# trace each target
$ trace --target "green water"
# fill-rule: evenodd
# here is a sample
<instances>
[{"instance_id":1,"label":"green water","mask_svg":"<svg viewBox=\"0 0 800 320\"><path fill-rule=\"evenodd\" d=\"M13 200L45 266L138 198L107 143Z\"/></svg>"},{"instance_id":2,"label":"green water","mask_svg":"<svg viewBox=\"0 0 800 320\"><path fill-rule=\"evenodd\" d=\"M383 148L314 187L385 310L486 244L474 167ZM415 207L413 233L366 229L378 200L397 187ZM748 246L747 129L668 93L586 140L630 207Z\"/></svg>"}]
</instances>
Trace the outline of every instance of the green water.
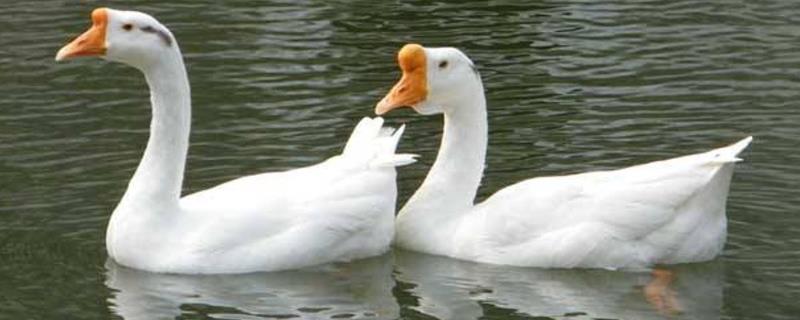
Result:
<instances>
[{"instance_id":1,"label":"green water","mask_svg":"<svg viewBox=\"0 0 800 320\"><path fill-rule=\"evenodd\" d=\"M524 6L512 1L413 2L333 1L171 1L62 1L0 2L3 31L0 40L0 319L162 319L354 318L361 319L662 319L795 319L800 312L797 301L800 296L800 153L800 109L800 3L793 1L539 1ZM368 260L281 273L202 277L152 274L118 267L108 260L104 248L105 225L138 162L148 135L149 101L143 78L133 68L92 59L57 64L52 60L58 48L87 27L89 10L101 6L151 12L174 32L185 55L193 91L193 127L185 187L187 192L201 190L242 175L310 165L338 153L356 120L367 114L398 77L393 54L409 40L432 46L459 46L480 68L488 93L490 142L481 198L511 183L529 177L614 168L701 151L754 135L755 141L736 170L728 203L729 237L723 256L713 262L669 267L675 277L659 302L645 294L656 279L648 273L589 270L544 270L483 265L401 251ZM435 157L442 120L402 111L388 116L390 125L408 124L401 151L421 154L420 163L400 169L401 203L417 187Z\"/></svg>"}]
</instances>

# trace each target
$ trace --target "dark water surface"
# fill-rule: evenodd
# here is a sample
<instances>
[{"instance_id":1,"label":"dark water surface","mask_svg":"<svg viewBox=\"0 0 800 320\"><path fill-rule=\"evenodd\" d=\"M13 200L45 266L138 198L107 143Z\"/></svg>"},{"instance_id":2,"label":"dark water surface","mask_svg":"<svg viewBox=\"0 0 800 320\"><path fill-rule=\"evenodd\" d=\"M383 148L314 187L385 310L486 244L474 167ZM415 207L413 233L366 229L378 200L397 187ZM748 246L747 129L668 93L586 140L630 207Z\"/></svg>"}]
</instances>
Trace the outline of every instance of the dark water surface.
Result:
<instances>
[{"instance_id":1,"label":"dark water surface","mask_svg":"<svg viewBox=\"0 0 800 320\"><path fill-rule=\"evenodd\" d=\"M277 1L124 1L3 1L0 40L0 319L128 318L137 319L377 318L382 319L662 319L797 319L800 295L800 152L800 2L789 0L761 1L539 1L525 6L512 1L471 2ZM173 30L185 54L193 91L193 128L185 191L200 190L242 175L309 165L338 153L356 120L368 114L398 76L393 55L405 42L457 46L471 56L482 72L489 99L490 144L481 198L521 178L612 168L710 149L754 134L755 141L736 171L729 200L729 239L722 257L713 262L669 267L671 275L590 270L544 270L483 265L399 251L375 259L281 273L202 277L152 274L121 268L105 260L104 227L140 158L148 135L149 101L143 78L132 68L95 59L54 64L56 50L87 27L89 10L98 6L150 12ZM391 125L409 124L401 151L421 154L421 163L400 169L401 202L417 187L434 158L440 136L441 119L405 111L389 116Z\"/></svg>"}]
</instances>

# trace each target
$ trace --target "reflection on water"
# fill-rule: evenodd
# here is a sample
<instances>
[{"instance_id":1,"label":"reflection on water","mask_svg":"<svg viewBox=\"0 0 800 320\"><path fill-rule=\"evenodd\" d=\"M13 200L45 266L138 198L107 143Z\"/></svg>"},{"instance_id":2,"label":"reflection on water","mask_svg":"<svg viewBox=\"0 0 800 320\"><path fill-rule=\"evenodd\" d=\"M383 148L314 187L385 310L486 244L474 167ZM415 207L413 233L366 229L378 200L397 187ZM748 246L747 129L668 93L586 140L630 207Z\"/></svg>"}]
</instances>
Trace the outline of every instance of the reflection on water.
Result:
<instances>
[{"instance_id":1,"label":"reflection on water","mask_svg":"<svg viewBox=\"0 0 800 320\"><path fill-rule=\"evenodd\" d=\"M723 270L721 261L698 264L675 266L653 272L629 272L594 270L551 270L487 265L404 251L396 249L396 280L406 293L416 298L414 310L441 319L479 319L491 312L496 314L500 308L517 317L543 317L581 319L662 319L669 316L678 316L694 319L715 319L720 317L723 298Z\"/></svg>"},{"instance_id":2,"label":"reflection on water","mask_svg":"<svg viewBox=\"0 0 800 320\"><path fill-rule=\"evenodd\" d=\"M550 270L487 265L398 250L393 254L349 263L328 265L289 272L202 276L160 274L139 271L119 266L111 261L106 262L106 284L113 293L109 300L111 311L127 319L148 319L196 316L233 319L274 318L295 318L324 319L339 318L374 319L423 318L428 315L438 319L480 319L490 316L502 316L506 319L559 318L584 319L660 319L673 316L692 319L712 319L720 317L723 288L722 262L675 266L653 272L617 272L598 270Z\"/></svg>"},{"instance_id":3,"label":"reflection on water","mask_svg":"<svg viewBox=\"0 0 800 320\"><path fill-rule=\"evenodd\" d=\"M294 271L267 273L255 273L239 275L208 275L198 276L149 273L120 266L109 260L106 264L106 284L113 292L110 302L112 311L126 319L162 319L185 315L232 319L273 318L359 318L396 319L400 311L392 295L394 281L391 276L392 266L391 254L346 264L335 264Z\"/></svg>"},{"instance_id":4,"label":"reflection on water","mask_svg":"<svg viewBox=\"0 0 800 320\"><path fill-rule=\"evenodd\" d=\"M111 318L105 300L120 314L235 314L242 319L282 313L314 318L313 313L298 311L297 305L328 306L321 317L378 312L410 319L446 318L449 312L496 319L581 312L594 316L646 318L655 316L654 306L678 305L686 318L762 319L795 319L800 291L800 165L800 53L800 2L795 0L659 1L604 0L480 1L229 1L187 0L71 1L43 0L33 4L23 1L0 1L4 30L0 45L0 317L16 319ZM394 55L403 43L413 41L432 46L453 45L468 53L481 71L487 90L490 132L487 167L480 198L523 178L613 168L710 149L752 134L756 139L736 169L728 204L729 236L719 267L714 264L674 268L673 292L659 289L671 276L593 271L551 272L476 266L459 262L426 264L427 274L414 274L413 260L428 261L424 256L398 260L395 286L385 274L371 287L355 270L370 276L381 273L361 265L338 265L330 270L352 270L351 275L324 271L292 273L289 279L315 279L331 286L306 286L269 275L217 278L141 275L127 285L111 266L106 277L104 234L107 220L137 165L147 139L149 115L147 89L140 73L126 66L94 60L55 65L52 58L60 46L88 26L90 9L103 5L152 12L172 30L185 55L195 104L185 190L198 191L242 175L309 165L338 153L356 121L367 114L398 77ZM436 155L442 120L401 111L386 120L390 125L408 124L400 151L421 154L419 163L399 169L400 204L418 186ZM285 301L316 296L321 300L291 304ZM359 286L382 292L359 297ZM146 290L148 281L167 283ZM159 302L150 308L136 301ZM324 292L338 300L325 301ZM449 279L448 272L465 275Z\"/></svg>"}]
</instances>

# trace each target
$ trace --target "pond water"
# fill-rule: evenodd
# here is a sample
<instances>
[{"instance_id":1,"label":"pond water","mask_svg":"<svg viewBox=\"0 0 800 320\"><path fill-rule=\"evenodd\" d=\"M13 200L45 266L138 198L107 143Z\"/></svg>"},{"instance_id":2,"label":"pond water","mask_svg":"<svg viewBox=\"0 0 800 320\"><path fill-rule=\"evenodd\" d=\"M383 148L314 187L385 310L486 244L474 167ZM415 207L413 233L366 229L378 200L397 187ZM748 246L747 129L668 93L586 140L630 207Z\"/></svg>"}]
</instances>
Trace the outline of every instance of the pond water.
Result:
<instances>
[{"instance_id":1,"label":"pond water","mask_svg":"<svg viewBox=\"0 0 800 320\"><path fill-rule=\"evenodd\" d=\"M253 319L263 318L454 319L796 319L800 294L800 108L800 2L789 0L759 1L538 1L530 5L511 1L409 2L340 1L50 1L1 3L3 35L0 39L0 318ZM490 137L486 172L480 198L523 178L614 168L711 149L753 134L756 139L736 169L728 204L729 238L723 255L713 262L666 267L669 273L513 268L478 264L396 250L373 259L286 272L223 276L185 276L152 274L119 267L107 259L104 244L105 225L140 158L148 135L149 101L143 78L132 68L95 59L55 64L55 51L89 25L88 14L97 5L151 12L174 32L184 52L193 90L193 125L185 191L198 191L242 175L307 166L338 153L357 119L372 113L372 108L398 77L393 55L406 42L462 48L479 67L488 92ZM417 116L408 110L388 115L390 125L408 124L400 150L421 154L420 163L400 169L401 204L420 183L435 156L441 132L441 118Z\"/></svg>"}]
</instances>

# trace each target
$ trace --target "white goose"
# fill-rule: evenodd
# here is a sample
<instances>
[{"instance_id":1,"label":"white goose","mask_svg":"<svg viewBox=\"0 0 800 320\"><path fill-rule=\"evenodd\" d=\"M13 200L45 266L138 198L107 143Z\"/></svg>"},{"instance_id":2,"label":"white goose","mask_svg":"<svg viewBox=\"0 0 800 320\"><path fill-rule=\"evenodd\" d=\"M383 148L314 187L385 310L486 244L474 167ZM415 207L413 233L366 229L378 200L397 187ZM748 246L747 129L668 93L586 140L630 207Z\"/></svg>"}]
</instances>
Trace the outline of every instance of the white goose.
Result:
<instances>
[{"instance_id":1,"label":"white goose","mask_svg":"<svg viewBox=\"0 0 800 320\"><path fill-rule=\"evenodd\" d=\"M736 156L751 142L751 136L730 146L702 153L615 170L525 180L499 191L482 203L475 205L474 200L482 175L487 144L486 102L480 76L467 56L455 48L425 48L413 43L403 47L397 56L403 76L374 110L379 115L402 106L410 106L421 114L444 113L444 132L438 156L423 183L401 210L396 221L396 245L408 249L473 261L507 265L547 267L643 268L651 265L711 260L721 252L726 238L725 205Z\"/></svg>"},{"instance_id":2,"label":"white goose","mask_svg":"<svg viewBox=\"0 0 800 320\"><path fill-rule=\"evenodd\" d=\"M180 194L189 141L191 104L189 84L181 53L171 32L155 19L144 13L100 8L93 11L91 28L59 51L55 60L81 56L96 56L130 65L144 73L151 93L152 117L150 137L142 159L122 199L113 213L108 225L106 243L108 254L121 265L150 271L177 273L236 273L287 269L377 255L387 251L392 239L396 190L394 166L412 162L411 155L395 155L394 150L403 128L392 135L381 134L383 120L365 118L356 126L342 154L317 165L289 171L248 176L181 198Z\"/></svg>"}]
</instances>

